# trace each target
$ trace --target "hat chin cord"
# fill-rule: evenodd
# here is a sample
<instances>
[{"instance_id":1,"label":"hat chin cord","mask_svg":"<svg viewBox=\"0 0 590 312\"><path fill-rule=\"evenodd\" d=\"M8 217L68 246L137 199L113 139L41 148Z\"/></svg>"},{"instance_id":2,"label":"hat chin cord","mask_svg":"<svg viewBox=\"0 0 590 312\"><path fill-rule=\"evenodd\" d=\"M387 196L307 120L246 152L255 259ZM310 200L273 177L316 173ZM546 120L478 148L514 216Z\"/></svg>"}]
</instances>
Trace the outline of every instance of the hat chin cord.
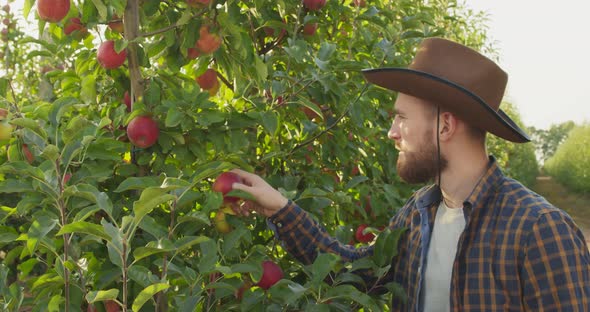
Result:
<instances>
[{"instance_id":1,"label":"hat chin cord","mask_svg":"<svg viewBox=\"0 0 590 312\"><path fill-rule=\"evenodd\" d=\"M437 105L437 129L436 133L437 141L437 161L438 181L438 185L442 195L441 173L441 160L440 141L439 137L440 131L440 105Z\"/></svg>"}]
</instances>

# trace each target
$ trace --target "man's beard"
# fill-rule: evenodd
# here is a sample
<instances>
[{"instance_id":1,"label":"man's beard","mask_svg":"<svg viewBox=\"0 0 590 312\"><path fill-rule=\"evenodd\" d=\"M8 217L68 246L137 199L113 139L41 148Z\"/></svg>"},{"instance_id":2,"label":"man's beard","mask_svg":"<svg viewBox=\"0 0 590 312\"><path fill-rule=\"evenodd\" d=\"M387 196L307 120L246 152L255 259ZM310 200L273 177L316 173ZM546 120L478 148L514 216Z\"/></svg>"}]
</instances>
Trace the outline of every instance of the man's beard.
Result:
<instances>
[{"instance_id":1,"label":"man's beard","mask_svg":"<svg viewBox=\"0 0 590 312\"><path fill-rule=\"evenodd\" d=\"M439 174L437 154L438 154L436 143L430 137L428 132L427 131L423 137L423 139L420 150L413 152L404 151L403 156L403 161L398 155L397 166L397 171L402 180L411 184L416 184L428 182L435 178ZM440 163L440 170L441 172L447 167L447 159L441 154Z\"/></svg>"}]
</instances>

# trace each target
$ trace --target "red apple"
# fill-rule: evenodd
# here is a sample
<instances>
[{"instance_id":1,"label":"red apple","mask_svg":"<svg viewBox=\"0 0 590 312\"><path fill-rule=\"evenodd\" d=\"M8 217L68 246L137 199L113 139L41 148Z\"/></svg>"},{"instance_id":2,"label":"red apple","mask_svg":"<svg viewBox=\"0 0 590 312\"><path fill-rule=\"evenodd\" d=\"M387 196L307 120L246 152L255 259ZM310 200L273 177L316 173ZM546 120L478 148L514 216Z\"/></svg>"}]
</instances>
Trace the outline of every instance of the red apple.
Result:
<instances>
[{"instance_id":1,"label":"red apple","mask_svg":"<svg viewBox=\"0 0 590 312\"><path fill-rule=\"evenodd\" d=\"M303 3L304 7L311 11L317 11L321 9L325 6L326 2L326 0L303 0Z\"/></svg>"},{"instance_id":2,"label":"red apple","mask_svg":"<svg viewBox=\"0 0 590 312\"><path fill-rule=\"evenodd\" d=\"M88 31L86 27L81 23L80 18L76 17L74 17L69 19L64 28L64 33L67 35L73 35L73 37L77 40L84 38L88 35Z\"/></svg>"},{"instance_id":3,"label":"red apple","mask_svg":"<svg viewBox=\"0 0 590 312\"><path fill-rule=\"evenodd\" d=\"M8 110L3 108L0 108L0 120L1 120L5 119L8 115Z\"/></svg>"},{"instance_id":4,"label":"red apple","mask_svg":"<svg viewBox=\"0 0 590 312\"><path fill-rule=\"evenodd\" d=\"M199 8L207 6L210 4L211 0L186 0L187 4L192 7Z\"/></svg>"},{"instance_id":5,"label":"red apple","mask_svg":"<svg viewBox=\"0 0 590 312\"><path fill-rule=\"evenodd\" d=\"M125 91L123 99L123 101L127 108L127 112L130 112L132 108L131 103L131 99L129 93L129 91Z\"/></svg>"},{"instance_id":6,"label":"red apple","mask_svg":"<svg viewBox=\"0 0 590 312\"><path fill-rule=\"evenodd\" d=\"M111 21L109 22L108 23L108 27L113 31L119 33L123 33L124 31L124 25L122 20L118 15L114 14Z\"/></svg>"},{"instance_id":7,"label":"red apple","mask_svg":"<svg viewBox=\"0 0 590 312\"><path fill-rule=\"evenodd\" d=\"M34 160L34 157L32 153L26 144L23 144L22 147L22 151L25 157L25 158L29 164L32 164Z\"/></svg>"},{"instance_id":8,"label":"red apple","mask_svg":"<svg viewBox=\"0 0 590 312\"><path fill-rule=\"evenodd\" d=\"M199 48L194 47L190 48L188 48L187 53L187 58L190 59L196 59L199 55L200 57L200 53L198 49Z\"/></svg>"},{"instance_id":9,"label":"red apple","mask_svg":"<svg viewBox=\"0 0 590 312\"><path fill-rule=\"evenodd\" d=\"M216 84L218 84L217 74L215 70L211 68L209 68L201 75L196 78L196 80L200 87L205 90L209 90L216 86Z\"/></svg>"},{"instance_id":10,"label":"red apple","mask_svg":"<svg viewBox=\"0 0 590 312\"><path fill-rule=\"evenodd\" d=\"M368 226L367 224L363 224L359 225L355 233L355 237L358 242L363 243L368 243L372 241L375 237L374 233L368 232L365 234L363 233L364 231Z\"/></svg>"},{"instance_id":11,"label":"red apple","mask_svg":"<svg viewBox=\"0 0 590 312\"><path fill-rule=\"evenodd\" d=\"M50 22L55 23L59 22L66 16L70 9L70 0L37 0L37 11L40 18L46 21Z\"/></svg>"},{"instance_id":12,"label":"red apple","mask_svg":"<svg viewBox=\"0 0 590 312\"><path fill-rule=\"evenodd\" d=\"M199 31L199 38L196 43L196 46L199 51L205 54L209 54L215 52L221 45L221 38L216 34L211 34L209 31L209 26L202 26Z\"/></svg>"},{"instance_id":13,"label":"red apple","mask_svg":"<svg viewBox=\"0 0 590 312\"><path fill-rule=\"evenodd\" d=\"M86 312L96 312L97 310L95 306L91 304L88 304Z\"/></svg>"},{"instance_id":14,"label":"red apple","mask_svg":"<svg viewBox=\"0 0 590 312\"><path fill-rule=\"evenodd\" d=\"M225 196L229 192L233 189L233 183L241 183L243 182L240 176L232 172L223 172L218 176L213 185L212 190L216 192L221 192L224 196L224 203L225 202L236 202L241 198L230 196Z\"/></svg>"},{"instance_id":15,"label":"red apple","mask_svg":"<svg viewBox=\"0 0 590 312\"><path fill-rule=\"evenodd\" d=\"M157 122L153 120L150 116L138 116L129 122L127 129L127 135L131 143L138 147L143 148L147 148L155 144L158 138L159 134L159 130Z\"/></svg>"},{"instance_id":16,"label":"red apple","mask_svg":"<svg viewBox=\"0 0 590 312\"><path fill-rule=\"evenodd\" d=\"M356 7L366 7L366 1L364 0L353 0L353 1L352 5Z\"/></svg>"},{"instance_id":17,"label":"red apple","mask_svg":"<svg viewBox=\"0 0 590 312\"><path fill-rule=\"evenodd\" d=\"M4 11L7 13L11 12L10 11L10 6L7 4L3 6L2 9Z\"/></svg>"},{"instance_id":18,"label":"red apple","mask_svg":"<svg viewBox=\"0 0 590 312\"><path fill-rule=\"evenodd\" d=\"M308 23L304 25L303 30L303 35L306 36L312 36L315 34L318 27L318 24L316 23Z\"/></svg>"},{"instance_id":19,"label":"red apple","mask_svg":"<svg viewBox=\"0 0 590 312\"><path fill-rule=\"evenodd\" d=\"M256 285L266 290L275 284L284 277L283 272L281 268L276 263L267 260L262 262L263 273L261 279Z\"/></svg>"},{"instance_id":20,"label":"red apple","mask_svg":"<svg viewBox=\"0 0 590 312\"><path fill-rule=\"evenodd\" d=\"M120 312L121 310L121 308L118 303L113 300L108 300L104 302L105 310L107 312Z\"/></svg>"},{"instance_id":21,"label":"red apple","mask_svg":"<svg viewBox=\"0 0 590 312\"><path fill-rule=\"evenodd\" d=\"M98 62L106 69L114 69L120 67L125 62L126 58L126 50L123 50L118 53L115 50L115 43L112 39L104 42L99 46L97 54Z\"/></svg>"},{"instance_id":22,"label":"red apple","mask_svg":"<svg viewBox=\"0 0 590 312\"><path fill-rule=\"evenodd\" d=\"M71 178L71 173L66 173L64 176L63 180L64 184L67 184Z\"/></svg>"},{"instance_id":23,"label":"red apple","mask_svg":"<svg viewBox=\"0 0 590 312\"><path fill-rule=\"evenodd\" d=\"M315 118L319 117L319 115L313 110L308 107L304 106L303 106L302 110L308 118L308 119L313 120Z\"/></svg>"},{"instance_id":24,"label":"red apple","mask_svg":"<svg viewBox=\"0 0 590 312\"><path fill-rule=\"evenodd\" d=\"M243 299L243 295L245 291L251 288L251 282L247 281L239 288L239 289L235 291L234 295L237 300L240 301Z\"/></svg>"},{"instance_id":25,"label":"red apple","mask_svg":"<svg viewBox=\"0 0 590 312\"><path fill-rule=\"evenodd\" d=\"M2 22L4 25L9 26L11 21L10 20L9 18L4 18Z\"/></svg>"}]
</instances>

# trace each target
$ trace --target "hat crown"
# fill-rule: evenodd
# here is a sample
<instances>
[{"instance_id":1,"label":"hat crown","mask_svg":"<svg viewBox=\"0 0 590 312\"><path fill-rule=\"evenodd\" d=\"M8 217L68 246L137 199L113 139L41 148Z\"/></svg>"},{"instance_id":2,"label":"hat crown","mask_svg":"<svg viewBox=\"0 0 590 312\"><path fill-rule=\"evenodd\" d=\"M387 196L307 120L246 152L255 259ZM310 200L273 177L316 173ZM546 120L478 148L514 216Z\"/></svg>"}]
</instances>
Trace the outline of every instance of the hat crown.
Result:
<instances>
[{"instance_id":1,"label":"hat crown","mask_svg":"<svg viewBox=\"0 0 590 312\"><path fill-rule=\"evenodd\" d=\"M408 68L414 70L423 72L443 78L460 86L466 89L479 97L494 110L498 111L501 102L504 95L508 77L506 73L497 65L493 61L474 50L449 40L438 38L430 38L422 41L418 49L413 61Z\"/></svg>"}]
</instances>

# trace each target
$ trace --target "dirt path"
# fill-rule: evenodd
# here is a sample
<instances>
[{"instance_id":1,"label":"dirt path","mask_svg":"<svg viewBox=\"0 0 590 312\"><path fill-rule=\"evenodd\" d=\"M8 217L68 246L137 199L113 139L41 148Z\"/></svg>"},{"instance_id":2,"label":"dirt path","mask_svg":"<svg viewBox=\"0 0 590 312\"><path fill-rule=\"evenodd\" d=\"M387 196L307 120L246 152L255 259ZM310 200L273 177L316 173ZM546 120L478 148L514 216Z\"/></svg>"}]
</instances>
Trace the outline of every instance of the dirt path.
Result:
<instances>
[{"instance_id":1,"label":"dirt path","mask_svg":"<svg viewBox=\"0 0 590 312\"><path fill-rule=\"evenodd\" d=\"M543 196L554 205L566 211L574 220L582 230L587 241L590 243L590 195L573 194L566 189L550 177L538 177L536 184L532 188L534 191Z\"/></svg>"}]
</instances>

